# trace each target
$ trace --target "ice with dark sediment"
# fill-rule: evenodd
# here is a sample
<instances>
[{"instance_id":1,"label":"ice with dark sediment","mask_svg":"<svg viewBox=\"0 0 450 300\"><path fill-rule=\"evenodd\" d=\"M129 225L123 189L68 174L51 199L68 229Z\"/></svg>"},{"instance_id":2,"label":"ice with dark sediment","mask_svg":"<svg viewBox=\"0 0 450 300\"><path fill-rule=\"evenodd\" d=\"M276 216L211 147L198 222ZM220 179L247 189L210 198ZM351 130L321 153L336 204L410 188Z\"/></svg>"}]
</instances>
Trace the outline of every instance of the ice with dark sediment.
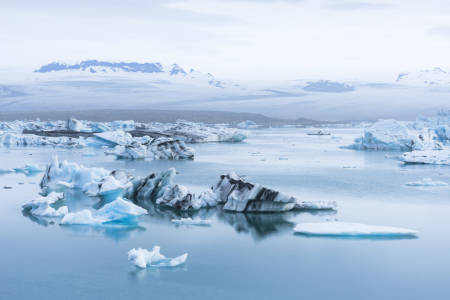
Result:
<instances>
[{"instance_id":1,"label":"ice with dark sediment","mask_svg":"<svg viewBox=\"0 0 450 300\"><path fill-rule=\"evenodd\" d=\"M58 158L55 154L52 158L51 162L46 167L45 173L41 180L40 185L42 191L41 194L45 196L51 192L59 189L62 182L69 185L70 187L79 189L83 188L85 184L93 181L100 181L103 177L107 176L110 172L102 168L87 168L82 165L78 165L75 163L70 163L64 160L61 164L58 162Z\"/></svg>"},{"instance_id":2,"label":"ice with dark sediment","mask_svg":"<svg viewBox=\"0 0 450 300\"><path fill-rule=\"evenodd\" d=\"M197 210L201 208L201 204L197 202L194 194L189 191L186 187L177 184L170 188L166 188L162 196L156 200L156 204L164 206L168 206L181 211Z\"/></svg>"},{"instance_id":3,"label":"ice with dark sediment","mask_svg":"<svg viewBox=\"0 0 450 300\"><path fill-rule=\"evenodd\" d=\"M175 140L171 138L158 138L152 142L150 146L155 158L158 159L193 159L195 150L186 146L184 142L179 140Z\"/></svg>"},{"instance_id":4,"label":"ice with dark sediment","mask_svg":"<svg viewBox=\"0 0 450 300\"><path fill-rule=\"evenodd\" d=\"M66 205L56 209L50 206L56 202L65 198L64 193L59 193L53 192L45 197L38 197L23 205L24 210L28 211L30 214L41 217L62 217L68 213L68 209Z\"/></svg>"},{"instance_id":5,"label":"ice with dark sediment","mask_svg":"<svg viewBox=\"0 0 450 300\"><path fill-rule=\"evenodd\" d=\"M364 150L366 149L383 150L411 150L418 150L422 151L427 150L443 150L444 148L441 142L432 140L428 130L427 129L423 130L419 137L411 134L410 135L408 128L404 123L393 120L384 120L374 124L370 127L365 129L363 136L356 138L354 144L347 146L342 146L341 148Z\"/></svg>"},{"instance_id":6,"label":"ice with dark sediment","mask_svg":"<svg viewBox=\"0 0 450 300\"><path fill-rule=\"evenodd\" d=\"M263 211L284 211L293 209L298 202L296 198L280 192L266 188L258 184L254 184L244 181L240 176L233 172L226 175L221 175L213 186L213 192L217 194L220 202L225 202L224 208L225 210L242 212Z\"/></svg>"},{"instance_id":7,"label":"ice with dark sediment","mask_svg":"<svg viewBox=\"0 0 450 300\"><path fill-rule=\"evenodd\" d=\"M168 170L160 172L154 172L149 175L142 180L140 185L137 189L137 196L138 198L155 200L161 197L165 191L166 188L171 188L175 185L172 181L175 176L178 172L173 168L168 169Z\"/></svg>"},{"instance_id":8,"label":"ice with dark sediment","mask_svg":"<svg viewBox=\"0 0 450 300\"><path fill-rule=\"evenodd\" d=\"M399 161L409 164L423 164L446 165L450 165L450 151L433 151L417 151L407 152L398 158Z\"/></svg>"}]
</instances>

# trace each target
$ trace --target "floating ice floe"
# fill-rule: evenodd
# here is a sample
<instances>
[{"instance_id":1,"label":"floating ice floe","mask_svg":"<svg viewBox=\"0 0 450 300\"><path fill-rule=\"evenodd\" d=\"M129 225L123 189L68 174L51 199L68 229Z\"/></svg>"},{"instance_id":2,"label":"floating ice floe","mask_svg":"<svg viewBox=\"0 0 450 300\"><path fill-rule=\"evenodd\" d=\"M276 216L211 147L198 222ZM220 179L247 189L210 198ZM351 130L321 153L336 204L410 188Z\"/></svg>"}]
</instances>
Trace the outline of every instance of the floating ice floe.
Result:
<instances>
[{"instance_id":1,"label":"floating ice floe","mask_svg":"<svg viewBox=\"0 0 450 300\"><path fill-rule=\"evenodd\" d=\"M425 178L424 177L423 182L409 182L404 185L409 186L447 186L448 184L444 182L441 182L437 181L433 182L431 178Z\"/></svg>"},{"instance_id":2,"label":"floating ice floe","mask_svg":"<svg viewBox=\"0 0 450 300\"><path fill-rule=\"evenodd\" d=\"M212 224L212 221L210 220L193 220L190 218L182 218L180 219L172 219L171 223L172 222L175 225L188 225L203 226L207 226Z\"/></svg>"},{"instance_id":3,"label":"floating ice floe","mask_svg":"<svg viewBox=\"0 0 450 300\"><path fill-rule=\"evenodd\" d=\"M254 122L249 120L246 120L246 121L239 123L236 124L237 127L245 129L257 128L260 126L258 125Z\"/></svg>"},{"instance_id":4,"label":"floating ice floe","mask_svg":"<svg viewBox=\"0 0 450 300\"><path fill-rule=\"evenodd\" d=\"M355 143L348 146L341 146L341 148L356 149L364 150L364 149L387 150L444 150L442 143L431 140L430 135L426 128L419 137L410 134L408 128L404 123L393 120L385 120L376 123L365 130L364 136L354 139Z\"/></svg>"},{"instance_id":5,"label":"floating ice floe","mask_svg":"<svg viewBox=\"0 0 450 300\"><path fill-rule=\"evenodd\" d=\"M65 196L64 193L57 193L53 192L48 195L49 196L36 198L27 203L23 207L24 209L29 211L32 215L43 217L62 217L67 214L68 214L68 210L67 206L62 206L56 210L52 207L50 205L60 200L64 199Z\"/></svg>"},{"instance_id":6,"label":"floating ice floe","mask_svg":"<svg viewBox=\"0 0 450 300\"><path fill-rule=\"evenodd\" d=\"M188 191L189 190L185 187L177 184L170 188L166 188L162 196L156 200L156 204L164 206L168 206L178 210L184 211L193 210L197 210L201 208L201 204L196 201L195 195Z\"/></svg>"},{"instance_id":7,"label":"floating ice floe","mask_svg":"<svg viewBox=\"0 0 450 300\"><path fill-rule=\"evenodd\" d=\"M139 221L138 217L147 214L146 210L128 201L126 201L121 198L117 198L116 200L110 203L106 204L96 212L93 215L89 209L74 213L69 213L59 222L63 225L91 225L95 226L102 225L136 225Z\"/></svg>"},{"instance_id":8,"label":"floating ice floe","mask_svg":"<svg viewBox=\"0 0 450 300\"><path fill-rule=\"evenodd\" d=\"M182 264L186 261L187 257L187 253L176 258L167 258L163 255L160 254L160 246L155 246L150 253L145 249L138 248L137 250L133 249L128 252L128 260L132 261L137 267L142 268L151 267L162 268L175 267Z\"/></svg>"},{"instance_id":9,"label":"floating ice floe","mask_svg":"<svg viewBox=\"0 0 450 300\"><path fill-rule=\"evenodd\" d=\"M75 163L69 163L64 160L61 164L58 162L58 158L56 155L52 157L51 163L47 165L45 173L41 180L40 185L42 191L41 195L45 196L51 192L57 190L60 186L60 181L69 184L71 188L75 188L82 189L86 183L90 183L92 181L100 181L104 177L108 175L110 172L102 168L87 168L81 165L81 167Z\"/></svg>"},{"instance_id":10,"label":"floating ice floe","mask_svg":"<svg viewBox=\"0 0 450 300\"><path fill-rule=\"evenodd\" d=\"M119 170L111 172L111 174L107 176L102 178L99 182L93 181L85 185L82 190L87 195L92 197L97 196L101 198L105 201L110 202L116 199L120 196L126 198L134 198L136 195L137 186L141 183L140 179L135 179L131 174Z\"/></svg>"},{"instance_id":11,"label":"floating ice floe","mask_svg":"<svg viewBox=\"0 0 450 300\"><path fill-rule=\"evenodd\" d=\"M142 180L140 185L137 189L137 197L139 198L156 200L162 196L166 188L172 188L175 184L171 181L178 172L173 168L168 169L168 170L160 172L154 172L149 175Z\"/></svg>"},{"instance_id":12,"label":"floating ice floe","mask_svg":"<svg viewBox=\"0 0 450 300\"><path fill-rule=\"evenodd\" d=\"M362 224L355 223L339 222L326 222L324 223L309 223L297 224L294 230L295 232L310 235L344 236L384 236L415 235L418 233L417 231L399 228L380 226L374 226Z\"/></svg>"},{"instance_id":13,"label":"floating ice floe","mask_svg":"<svg viewBox=\"0 0 450 300\"><path fill-rule=\"evenodd\" d=\"M150 146L155 158L160 159L193 159L195 150L186 146L184 142L178 140L174 140L171 138L159 138L152 142Z\"/></svg>"},{"instance_id":14,"label":"floating ice floe","mask_svg":"<svg viewBox=\"0 0 450 300\"><path fill-rule=\"evenodd\" d=\"M135 159L141 159L145 158L147 151L147 146L141 144L135 141L131 143L126 145L117 145L114 149L113 151L105 151L105 154L109 155L113 154L120 158Z\"/></svg>"},{"instance_id":15,"label":"floating ice floe","mask_svg":"<svg viewBox=\"0 0 450 300\"><path fill-rule=\"evenodd\" d=\"M224 208L226 210L239 212L244 211L248 212L253 211L284 211L293 209L298 202L296 198L283 193L266 188L258 184L254 184L246 182L234 172L231 172L226 175L221 175L213 186L213 192L218 195L219 201L225 203Z\"/></svg>"},{"instance_id":16,"label":"floating ice floe","mask_svg":"<svg viewBox=\"0 0 450 300\"><path fill-rule=\"evenodd\" d=\"M446 165L450 165L450 152L446 151L411 151L413 152L408 152L399 157L399 161L410 164L427 164Z\"/></svg>"},{"instance_id":17,"label":"floating ice floe","mask_svg":"<svg viewBox=\"0 0 450 300\"><path fill-rule=\"evenodd\" d=\"M295 205L296 210L297 209L316 210L321 210L334 209L338 206L336 201L307 201L303 202L300 202Z\"/></svg>"},{"instance_id":18,"label":"floating ice floe","mask_svg":"<svg viewBox=\"0 0 450 300\"><path fill-rule=\"evenodd\" d=\"M400 157L397 155L387 155L386 153L385 158L388 159L397 159Z\"/></svg>"},{"instance_id":19,"label":"floating ice floe","mask_svg":"<svg viewBox=\"0 0 450 300\"><path fill-rule=\"evenodd\" d=\"M331 136L332 139L342 139L342 137L340 136Z\"/></svg>"},{"instance_id":20,"label":"floating ice floe","mask_svg":"<svg viewBox=\"0 0 450 300\"><path fill-rule=\"evenodd\" d=\"M91 157L95 156L97 154L94 152L86 152L82 153L82 156L86 156Z\"/></svg>"},{"instance_id":21,"label":"floating ice floe","mask_svg":"<svg viewBox=\"0 0 450 300\"><path fill-rule=\"evenodd\" d=\"M15 172L15 170L11 168L6 168L0 167L0 173L8 173Z\"/></svg>"}]
</instances>

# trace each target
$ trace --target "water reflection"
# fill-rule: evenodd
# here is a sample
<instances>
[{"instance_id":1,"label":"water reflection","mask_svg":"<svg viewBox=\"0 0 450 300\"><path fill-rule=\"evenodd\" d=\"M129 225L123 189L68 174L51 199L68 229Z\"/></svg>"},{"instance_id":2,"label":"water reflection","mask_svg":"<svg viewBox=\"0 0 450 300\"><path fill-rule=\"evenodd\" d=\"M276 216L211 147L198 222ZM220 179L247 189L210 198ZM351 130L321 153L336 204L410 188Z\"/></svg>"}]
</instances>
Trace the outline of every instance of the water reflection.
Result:
<instances>
[{"instance_id":1,"label":"water reflection","mask_svg":"<svg viewBox=\"0 0 450 300\"><path fill-rule=\"evenodd\" d=\"M22 210L22 212L23 216L29 218L31 221L36 223L42 226L46 227L50 225L55 225L59 219L59 218L44 217L40 217L32 215L29 211L30 210Z\"/></svg>"},{"instance_id":2,"label":"water reflection","mask_svg":"<svg viewBox=\"0 0 450 300\"><path fill-rule=\"evenodd\" d=\"M160 278L161 274L161 270L172 271L170 272L184 271L188 271L186 263L184 263L180 265L175 267L165 268L157 268L153 267L141 268L136 267L136 270L129 272L129 278L133 280L134 281L138 280L142 280L146 277L150 276L154 278Z\"/></svg>"},{"instance_id":3,"label":"water reflection","mask_svg":"<svg viewBox=\"0 0 450 300\"><path fill-rule=\"evenodd\" d=\"M84 225L62 225L60 226L67 235L83 236L87 236L91 237L96 236L103 236L110 239L114 240L117 242L128 239L133 238L142 234L147 230L140 226L117 226L115 227L111 226L104 227L106 226L99 227Z\"/></svg>"}]
</instances>

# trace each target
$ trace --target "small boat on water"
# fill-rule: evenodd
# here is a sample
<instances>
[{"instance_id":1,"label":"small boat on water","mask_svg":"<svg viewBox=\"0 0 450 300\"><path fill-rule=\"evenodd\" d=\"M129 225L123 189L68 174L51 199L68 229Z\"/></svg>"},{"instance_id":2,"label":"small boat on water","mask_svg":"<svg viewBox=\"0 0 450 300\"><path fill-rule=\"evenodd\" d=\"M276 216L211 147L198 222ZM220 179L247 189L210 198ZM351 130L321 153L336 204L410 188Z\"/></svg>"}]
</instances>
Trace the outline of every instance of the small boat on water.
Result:
<instances>
[{"instance_id":1,"label":"small boat on water","mask_svg":"<svg viewBox=\"0 0 450 300\"><path fill-rule=\"evenodd\" d=\"M307 135L330 135L330 133L324 133L321 131L316 132L318 133L307 133Z\"/></svg>"}]
</instances>

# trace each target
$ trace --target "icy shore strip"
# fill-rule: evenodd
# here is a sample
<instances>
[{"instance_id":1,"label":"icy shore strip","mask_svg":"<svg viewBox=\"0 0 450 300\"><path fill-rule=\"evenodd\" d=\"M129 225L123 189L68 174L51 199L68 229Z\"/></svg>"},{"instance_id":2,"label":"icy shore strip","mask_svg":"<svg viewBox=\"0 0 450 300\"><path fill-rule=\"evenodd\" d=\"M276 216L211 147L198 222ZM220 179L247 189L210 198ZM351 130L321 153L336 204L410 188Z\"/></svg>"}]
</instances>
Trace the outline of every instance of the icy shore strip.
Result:
<instances>
[{"instance_id":1,"label":"icy shore strip","mask_svg":"<svg viewBox=\"0 0 450 300\"><path fill-rule=\"evenodd\" d=\"M390 150L409 151L418 150L422 151L427 150L444 150L442 143L432 140L431 135L428 129L423 129L421 134L419 136L411 135L406 125L402 122L398 122L394 120L384 120L374 124L365 130L363 136L359 137L354 140L355 143L347 146L341 146L341 148L364 150L368 149L379 150Z\"/></svg>"},{"instance_id":2,"label":"icy shore strip","mask_svg":"<svg viewBox=\"0 0 450 300\"><path fill-rule=\"evenodd\" d=\"M308 235L342 236L390 236L415 235L419 232L412 230L399 228L380 226L374 226L356 223L338 222L326 222L324 223L309 223L297 224L294 230L296 233L300 233Z\"/></svg>"},{"instance_id":3,"label":"icy shore strip","mask_svg":"<svg viewBox=\"0 0 450 300\"><path fill-rule=\"evenodd\" d=\"M450 165L450 152L446 151L411 151L413 152L408 152L399 157L399 161L409 164L425 164L446 165Z\"/></svg>"}]
</instances>

